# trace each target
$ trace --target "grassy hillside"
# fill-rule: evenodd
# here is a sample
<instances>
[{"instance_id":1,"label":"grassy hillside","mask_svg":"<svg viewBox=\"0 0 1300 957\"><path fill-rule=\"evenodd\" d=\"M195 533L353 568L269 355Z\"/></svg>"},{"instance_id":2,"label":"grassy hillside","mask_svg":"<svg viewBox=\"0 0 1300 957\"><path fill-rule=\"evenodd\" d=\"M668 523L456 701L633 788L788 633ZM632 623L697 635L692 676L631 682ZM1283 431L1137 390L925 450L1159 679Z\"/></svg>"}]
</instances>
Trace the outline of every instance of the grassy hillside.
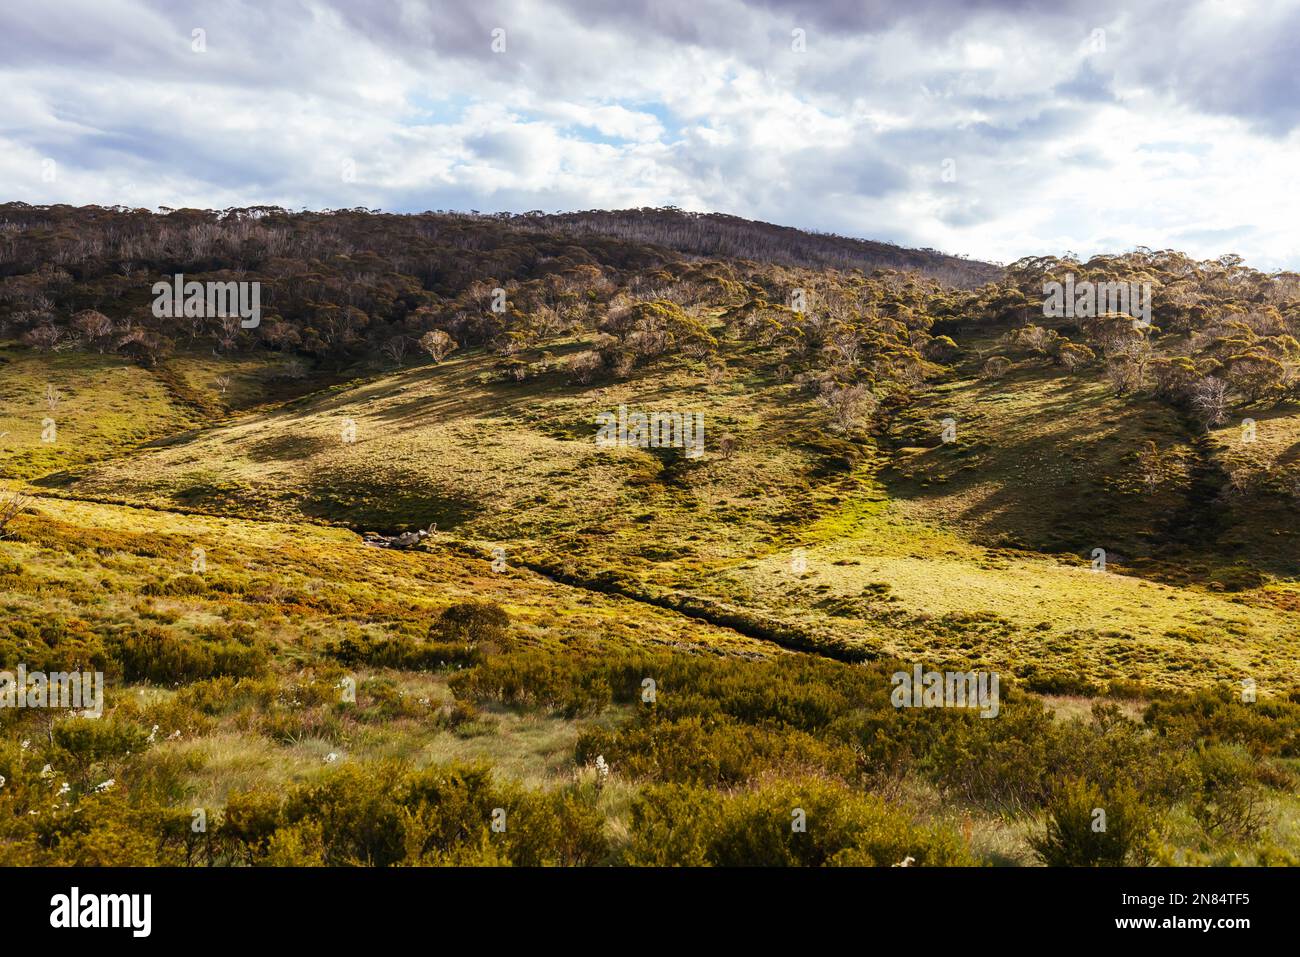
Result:
<instances>
[{"instance_id":1,"label":"grassy hillside","mask_svg":"<svg viewBox=\"0 0 1300 957\"><path fill-rule=\"evenodd\" d=\"M133 310L142 291L104 262L84 263L81 281L18 269L0 284L0 320L23 334L0 350L0 667L102 670L109 683L104 717L0 710L0 862L101 864L838 864L1227 863L1294 864L1300 857L1300 662L1297 528L1300 419L1289 382L1289 281L1201 263L1200 305L1167 310L1167 331L1134 334L1129 319L1034 325L1029 295L1052 261L1017 265L993 285L966 292L912 274L843 272L678 258L663 248L459 218L299 217L281 212L195 224L184 243L149 219L117 224L162 256L188 244L255 264L278 311L255 333L155 325ZM905 709L890 698L896 672L919 667L997 674L1002 685L996 719L962 707ZM704 448L598 446L598 417L619 411L701 416ZM1125 823L1105 846L1073 824L1101 805ZM789 837L789 807L812 809L816 841ZM409 549L379 547L387 535L428 532ZM1240 305L1244 285L1281 305ZM195 809L211 814L210 832L189 828ZM515 822L504 832L488 826L500 808ZM1145 266L1170 276L1185 264L1160 260ZM406 240L434 258L399 259Z\"/></svg>"},{"instance_id":2,"label":"grassy hillside","mask_svg":"<svg viewBox=\"0 0 1300 957\"><path fill-rule=\"evenodd\" d=\"M761 366L715 371L686 362L610 385L580 387L556 372L522 384L497 380L491 357L479 355L383 376L197 432L133 455L39 481L57 494L171 510L330 523L386 532L436 525L441 537L579 585L689 611L783 644L856 657L890 655L953 663L969 660L1055 687L1087 692L1130 682L1155 688L1201 687L1251 676L1269 694L1290 689L1299 653L1287 604L1297 593L1294 581L1278 580L1225 593L1222 583L1153 581L1130 573L1151 571L1171 535L1152 515L1176 516L1186 506L1185 477L1150 493L1126 476L1128 457L1151 435L1178 434L1172 414L1155 405L1143 417L1126 414L1102 389L1027 370L1001 383L958 379L921 395L886 439L849 442L828 434L819 408ZM690 461L677 449L599 449L594 445L595 415L623 404L633 409L686 409L703 412L711 444L723 433L735 438L735 451ZM958 420L957 442L891 447L949 416ZM1108 550L1106 573L1091 570L1092 547ZM792 571L795 549L802 550L807 570ZM348 422L355 424L355 442L343 441Z\"/></svg>"}]
</instances>

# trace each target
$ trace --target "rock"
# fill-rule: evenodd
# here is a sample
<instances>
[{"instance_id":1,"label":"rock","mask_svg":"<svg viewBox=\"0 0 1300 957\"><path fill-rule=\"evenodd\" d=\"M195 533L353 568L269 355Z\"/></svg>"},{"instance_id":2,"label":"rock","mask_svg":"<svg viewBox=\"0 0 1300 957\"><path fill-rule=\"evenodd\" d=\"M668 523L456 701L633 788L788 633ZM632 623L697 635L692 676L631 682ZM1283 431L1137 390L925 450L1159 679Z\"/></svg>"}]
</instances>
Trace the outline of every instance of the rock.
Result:
<instances>
[{"instance_id":1,"label":"rock","mask_svg":"<svg viewBox=\"0 0 1300 957\"><path fill-rule=\"evenodd\" d=\"M363 535L363 541L367 544L388 548L410 548L417 545L429 536L429 532L423 529L412 532L405 532L395 536L387 536L372 532L368 532Z\"/></svg>"}]
</instances>

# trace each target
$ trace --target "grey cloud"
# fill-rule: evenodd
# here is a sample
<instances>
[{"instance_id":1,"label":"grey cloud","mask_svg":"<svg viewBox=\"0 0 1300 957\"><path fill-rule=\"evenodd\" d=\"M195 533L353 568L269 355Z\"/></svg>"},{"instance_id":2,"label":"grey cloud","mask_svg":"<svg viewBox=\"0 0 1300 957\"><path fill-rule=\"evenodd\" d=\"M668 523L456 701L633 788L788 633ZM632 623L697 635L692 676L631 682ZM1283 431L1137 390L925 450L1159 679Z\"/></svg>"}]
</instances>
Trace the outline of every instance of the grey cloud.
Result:
<instances>
[{"instance_id":1,"label":"grey cloud","mask_svg":"<svg viewBox=\"0 0 1300 957\"><path fill-rule=\"evenodd\" d=\"M1150 141L1120 144L1153 157L1140 174L1159 180L1214 161L1215 145L1182 132L1208 115L1235 117L1278 140L1300 126L1300 81L1294 68L1300 9L1260 0L1249 17L1198 22L1185 4L1164 0L1137 5L1121 0L910 0L906 3L786 0L460 0L425 3L360 0L274 0L265 4L203 0L57 0L8 8L0 17L0 153L0 167L28 200L61 195L32 175L30 154L55 157L84 184L161 181L192 196L318 206L371 205L395 210L458 207L488 210L672 203L923 245L996 236L999 222L1065 178L1094 176L1115 160L1108 143L1076 144L1103 105L1118 116L1154 119ZM597 134L570 118L574 111L608 103L636 104L662 119L666 134L656 142L583 148ZM1044 236L1078 235L1083 248L1109 195L1036 211ZM1167 236L1185 228L1188 243L1219 242L1204 224L1216 199L1199 189L1199 214L1153 210ZM456 98L456 116L415 122L403 106L412 96ZM341 156L356 158L363 182L344 184L332 172ZM809 30L807 55L791 54L788 31L796 25ZM195 56L188 45L193 27L207 29L209 53ZM1089 53L1084 44L1093 28L1106 28L1106 51ZM505 28L508 53L491 53L491 29ZM799 142L796 130L804 119L828 135ZM1003 59L966 56L970 44L1003 52ZM940 182L940 163L957 161L957 182ZM1268 232L1225 235L1264 248ZM773 122L792 123L792 135L773 142ZM552 160L537 143L574 148ZM533 128L510 124L509 113L530 118ZM1014 236L1033 253L1036 237Z\"/></svg>"}]
</instances>

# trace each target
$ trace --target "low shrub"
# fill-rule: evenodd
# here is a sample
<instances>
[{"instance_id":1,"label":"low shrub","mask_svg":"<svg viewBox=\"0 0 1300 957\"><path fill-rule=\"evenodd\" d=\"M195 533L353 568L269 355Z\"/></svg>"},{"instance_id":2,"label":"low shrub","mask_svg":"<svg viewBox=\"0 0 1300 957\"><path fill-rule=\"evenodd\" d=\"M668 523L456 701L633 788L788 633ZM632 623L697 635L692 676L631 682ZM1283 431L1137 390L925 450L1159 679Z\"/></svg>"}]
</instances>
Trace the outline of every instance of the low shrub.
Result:
<instances>
[{"instance_id":1,"label":"low shrub","mask_svg":"<svg viewBox=\"0 0 1300 957\"><path fill-rule=\"evenodd\" d=\"M1126 785L1118 786L1104 796L1099 787L1075 778L1061 786L1048 804L1045 832L1029 841L1042 861L1050 866L1140 866L1150 862L1157 844L1158 815L1143 806L1135 789Z\"/></svg>"}]
</instances>

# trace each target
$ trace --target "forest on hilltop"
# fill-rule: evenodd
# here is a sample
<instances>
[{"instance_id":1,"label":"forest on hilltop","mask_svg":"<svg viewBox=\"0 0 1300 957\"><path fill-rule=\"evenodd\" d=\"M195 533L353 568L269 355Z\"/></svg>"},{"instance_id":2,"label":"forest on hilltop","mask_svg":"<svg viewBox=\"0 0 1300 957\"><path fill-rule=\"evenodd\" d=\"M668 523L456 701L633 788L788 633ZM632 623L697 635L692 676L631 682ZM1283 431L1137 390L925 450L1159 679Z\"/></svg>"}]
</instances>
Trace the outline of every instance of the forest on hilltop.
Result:
<instances>
[{"instance_id":1,"label":"forest on hilltop","mask_svg":"<svg viewBox=\"0 0 1300 957\"><path fill-rule=\"evenodd\" d=\"M1119 393L1149 393L1197 413L1207 424L1221 424L1230 413L1300 396L1300 277L1293 273L1261 273L1231 256L1198 262L1178 252L1141 250L1082 262L1051 257L1024 258L975 288L941 281L950 261L930 251L893 248L885 269L845 269L854 257L833 252L851 241L717 216L657 210L516 216L394 215L358 210L295 213L273 208L152 212L115 207L40 207L0 205L0 331L40 350L87 349L153 364L179 348L210 348L221 354L266 349L335 367L378 356L399 365L423 343L440 359L450 348L483 346L498 354L517 379L528 374L518 354L584 328L602 334L576 373L587 381L599 374L623 375L657 355L684 350L707 356L717 344L700 320L701 309L723 309L728 335L778 345L793 372L816 371L817 388L835 389L880 378L904 385L921 381L957 350L948 333L1005 323L1012 328L985 371L996 376L1013 358L1038 357L1080 374L1104 376ZM156 318L150 309L153 281L177 273L193 280L262 282L263 319L256 329L243 329L236 318ZM1115 313L1067 321L1042 319L1043 289L1069 272L1081 281L1151 284L1155 322L1146 329ZM968 269L963 281L986 269L960 259Z\"/></svg>"}]
</instances>

